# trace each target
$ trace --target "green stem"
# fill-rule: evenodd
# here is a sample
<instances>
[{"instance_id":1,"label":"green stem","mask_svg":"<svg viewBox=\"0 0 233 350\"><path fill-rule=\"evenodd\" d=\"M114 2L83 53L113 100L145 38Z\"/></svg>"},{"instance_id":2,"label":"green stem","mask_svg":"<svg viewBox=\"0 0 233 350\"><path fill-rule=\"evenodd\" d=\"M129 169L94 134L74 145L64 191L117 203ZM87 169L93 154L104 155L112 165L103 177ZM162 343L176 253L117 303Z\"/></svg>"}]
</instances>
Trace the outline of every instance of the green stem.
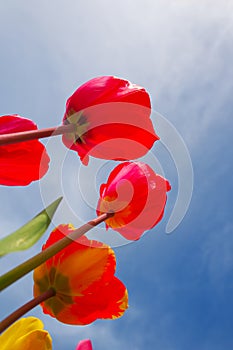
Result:
<instances>
[{"instance_id":1,"label":"green stem","mask_svg":"<svg viewBox=\"0 0 233 350\"><path fill-rule=\"evenodd\" d=\"M32 299L28 302L16 310L4 319L0 324L0 334L4 331L12 324L25 314L31 310L42 302L56 295L56 292L52 287L45 292L35 298Z\"/></svg>"},{"instance_id":2,"label":"green stem","mask_svg":"<svg viewBox=\"0 0 233 350\"><path fill-rule=\"evenodd\" d=\"M68 125L64 125L56 127L47 128L39 130L32 130L20 132L5 134L0 135L0 145L5 145L17 143L31 140L43 138L74 132L76 131L76 125L74 124L66 124Z\"/></svg>"},{"instance_id":3,"label":"green stem","mask_svg":"<svg viewBox=\"0 0 233 350\"><path fill-rule=\"evenodd\" d=\"M83 225L49 247L23 263L6 273L0 277L0 291L1 291L37 267L73 242L75 240L80 237L84 234L110 217L115 213L111 212L109 213L105 213Z\"/></svg>"}]
</instances>

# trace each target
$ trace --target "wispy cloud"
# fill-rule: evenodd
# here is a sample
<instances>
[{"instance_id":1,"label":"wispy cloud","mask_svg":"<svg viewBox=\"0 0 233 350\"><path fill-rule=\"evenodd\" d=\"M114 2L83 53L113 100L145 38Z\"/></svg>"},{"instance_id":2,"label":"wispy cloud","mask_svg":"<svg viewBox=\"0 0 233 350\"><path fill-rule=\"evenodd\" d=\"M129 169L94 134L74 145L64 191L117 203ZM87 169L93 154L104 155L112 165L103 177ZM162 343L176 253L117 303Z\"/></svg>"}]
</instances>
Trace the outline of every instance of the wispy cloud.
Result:
<instances>
[{"instance_id":1,"label":"wispy cloud","mask_svg":"<svg viewBox=\"0 0 233 350\"><path fill-rule=\"evenodd\" d=\"M61 123L66 98L83 82L97 75L112 74L122 76L146 87L151 95L154 109L161 113L173 123L185 140L191 152L195 171L194 195L188 215L176 231L169 238L160 232L163 222L153 232L147 233L141 241L118 250L118 272L130 290L130 309L122 319L113 322L101 321L86 327L71 327L63 325L43 315L39 307L32 313L42 318L47 329L53 334L55 349L74 348L77 342L85 337L92 337L95 350L143 349L183 350L187 348L200 350L230 348L232 337L228 322L232 324L230 293L232 289L232 228L230 210L230 201L232 165L232 152L230 130L232 126L232 71L233 5L231 0L215 1L176 0L114 1L101 0L97 2L85 1L40 1L37 7L24 0L20 1L1 2L1 63L0 70L1 114L16 112L33 119L43 128ZM11 232L41 210L43 203L38 182L27 188L1 188L1 235ZM32 279L28 276L3 294L3 308L1 312L5 313L32 296ZM2 271L40 250L43 239L29 252L21 253L4 258ZM46 201L55 200L48 188L55 188L57 176L54 172L54 179L49 178ZM177 180L173 179L174 169L164 164L167 176L173 183L173 199ZM66 188L69 197L74 182ZM78 200L73 209L78 210ZM164 163L172 160L166 157ZM57 222L61 219L58 212Z\"/></svg>"}]
</instances>

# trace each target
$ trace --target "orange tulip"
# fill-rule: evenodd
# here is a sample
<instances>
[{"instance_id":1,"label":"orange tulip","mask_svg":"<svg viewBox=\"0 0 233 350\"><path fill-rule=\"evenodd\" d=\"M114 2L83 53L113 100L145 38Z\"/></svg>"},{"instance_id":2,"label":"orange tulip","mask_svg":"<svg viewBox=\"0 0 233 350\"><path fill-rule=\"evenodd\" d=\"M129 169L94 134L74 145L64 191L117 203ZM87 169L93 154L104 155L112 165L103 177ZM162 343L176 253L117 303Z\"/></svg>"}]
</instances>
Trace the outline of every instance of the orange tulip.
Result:
<instances>
[{"instance_id":1,"label":"orange tulip","mask_svg":"<svg viewBox=\"0 0 233 350\"><path fill-rule=\"evenodd\" d=\"M114 276L116 264L115 256L113 250L108 246L102 243L95 241L91 241L83 236L68 246L34 270L34 296L36 297L52 287L57 294L41 304L44 312L50 315L63 323L81 325L86 325L98 319L113 319L122 316L128 305L128 299L127 290L120 280ZM74 230L73 225L61 225L53 231L43 248L43 250L62 238Z\"/></svg>"}]
</instances>

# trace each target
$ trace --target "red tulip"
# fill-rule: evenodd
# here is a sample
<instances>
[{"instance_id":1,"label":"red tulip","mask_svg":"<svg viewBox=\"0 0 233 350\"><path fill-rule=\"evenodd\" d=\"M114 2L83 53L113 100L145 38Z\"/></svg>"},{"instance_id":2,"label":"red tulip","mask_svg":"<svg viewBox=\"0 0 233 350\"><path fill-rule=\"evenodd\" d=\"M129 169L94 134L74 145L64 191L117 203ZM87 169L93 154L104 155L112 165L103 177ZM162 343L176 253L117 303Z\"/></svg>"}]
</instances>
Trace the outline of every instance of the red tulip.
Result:
<instances>
[{"instance_id":1,"label":"red tulip","mask_svg":"<svg viewBox=\"0 0 233 350\"><path fill-rule=\"evenodd\" d=\"M65 115L63 119L64 124L74 123L77 127L76 132L63 135L63 141L66 146L72 150L77 151L83 163L87 165L89 160L89 156L106 159L125 160L136 159L146 154L152 147L155 141L159 139L154 130L150 117L151 109L150 98L145 89L126 80L111 76L105 76L92 79L79 87L67 101Z\"/></svg>"},{"instance_id":2,"label":"red tulip","mask_svg":"<svg viewBox=\"0 0 233 350\"><path fill-rule=\"evenodd\" d=\"M48 170L50 159L43 144L37 140L33 140L24 142L2 146L0 146L0 159L1 163L0 172L0 184L10 186L25 186L36 180L42 178ZM31 130L37 130L37 126L31 120L15 115L0 116L0 134L6 134Z\"/></svg>"},{"instance_id":3,"label":"red tulip","mask_svg":"<svg viewBox=\"0 0 233 350\"><path fill-rule=\"evenodd\" d=\"M167 197L166 192L171 189L169 182L161 176L156 174L148 165L141 162L126 162L117 166L111 173L106 184L102 184L100 188L100 197L97 208L97 214L99 215L105 212L114 211L115 215L106 220L106 228L110 227L118 232L129 240L136 240L140 238L143 232L152 228L161 220L163 215Z\"/></svg>"},{"instance_id":4,"label":"red tulip","mask_svg":"<svg viewBox=\"0 0 233 350\"><path fill-rule=\"evenodd\" d=\"M84 340L83 340L79 342L77 347L76 350L93 350L91 341L88 339Z\"/></svg>"},{"instance_id":5,"label":"red tulip","mask_svg":"<svg viewBox=\"0 0 233 350\"><path fill-rule=\"evenodd\" d=\"M34 270L34 296L36 297L41 294L52 288L56 291L56 295L47 300L42 303L42 307L44 312L64 323L70 324L83 325L89 324L99 318L108 319L112 319L120 317L128 307L127 300L128 302L127 290L120 280L114 276L116 264L115 256L113 250L108 246L102 243L95 241L91 241L83 236L68 246ZM61 225L53 231L43 248L43 250L59 240L75 229L71 225Z\"/></svg>"}]
</instances>

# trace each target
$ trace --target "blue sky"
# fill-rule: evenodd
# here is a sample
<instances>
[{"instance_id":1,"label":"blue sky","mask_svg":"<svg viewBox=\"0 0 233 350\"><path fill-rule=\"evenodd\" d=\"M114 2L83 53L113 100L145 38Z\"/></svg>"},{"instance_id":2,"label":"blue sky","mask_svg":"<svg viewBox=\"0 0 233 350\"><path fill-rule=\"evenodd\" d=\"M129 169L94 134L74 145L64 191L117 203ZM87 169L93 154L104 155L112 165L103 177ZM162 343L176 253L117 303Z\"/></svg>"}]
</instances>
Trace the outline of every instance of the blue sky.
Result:
<instances>
[{"instance_id":1,"label":"blue sky","mask_svg":"<svg viewBox=\"0 0 233 350\"><path fill-rule=\"evenodd\" d=\"M54 350L73 349L80 339L91 338L95 350L122 349L137 350L144 349L183 350L187 349L218 350L233 348L233 270L232 175L233 170L232 157L233 61L233 2L225 0L220 2L207 0L198 3L193 0L97 1L20 1L0 2L0 45L1 49L0 80L0 115L16 113L34 120L41 128L60 124L66 99L79 85L95 76L112 75L123 77L143 86L149 91L154 109L168 119L179 132L188 147L192 160L194 172L194 188L192 200L187 214L176 230L169 235L164 232L177 196L177 173L172 159L160 144L152 152L160 161L166 176L171 182L173 189L169 194L167 210L163 221L139 241L116 249L117 261L117 275L126 285L129 291L129 309L121 319L113 321L98 321L87 327L66 326L43 314L38 306L31 314L40 317L53 337ZM0 232L2 236L16 229L42 209L44 199L38 182L24 188L1 187L1 225ZM1 317L32 297L32 276L29 275L2 293ZM38 252L48 233L29 251L10 255L1 260L2 272ZM82 211L82 218L89 219L94 216L94 210ZM78 158L73 154L71 158L73 167ZM62 213L57 212L56 221L60 220Z\"/></svg>"}]
</instances>

